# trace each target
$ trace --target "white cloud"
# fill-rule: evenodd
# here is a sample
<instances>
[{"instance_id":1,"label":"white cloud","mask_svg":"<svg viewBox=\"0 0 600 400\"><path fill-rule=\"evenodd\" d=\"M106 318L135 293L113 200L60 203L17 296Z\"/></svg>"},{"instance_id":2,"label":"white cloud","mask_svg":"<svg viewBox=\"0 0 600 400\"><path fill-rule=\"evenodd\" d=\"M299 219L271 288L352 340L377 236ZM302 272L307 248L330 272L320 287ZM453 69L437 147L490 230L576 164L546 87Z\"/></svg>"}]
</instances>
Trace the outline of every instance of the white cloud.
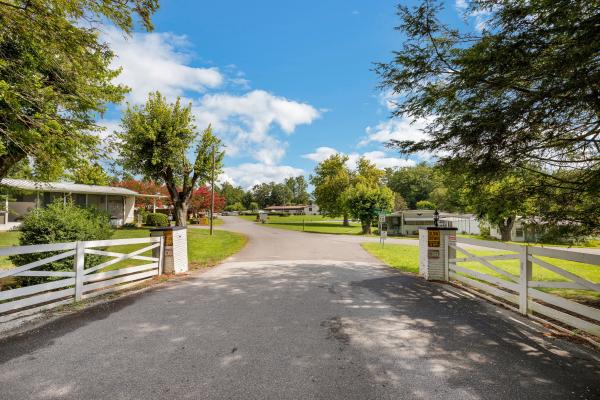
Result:
<instances>
[{"instance_id":1,"label":"white cloud","mask_svg":"<svg viewBox=\"0 0 600 400\"><path fill-rule=\"evenodd\" d=\"M312 153L304 154L302 157L319 163L333 155L339 153L336 149L329 147L319 147Z\"/></svg>"},{"instance_id":2,"label":"white cloud","mask_svg":"<svg viewBox=\"0 0 600 400\"><path fill-rule=\"evenodd\" d=\"M490 19L493 13L494 7L493 5L491 10L484 10L470 11L469 8L468 0L455 0L455 6L457 10L459 15L466 21L470 20L474 20L475 24L475 29L480 32L487 28Z\"/></svg>"},{"instance_id":3,"label":"white cloud","mask_svg":"<svg viewBox=\"0 0 600 400\"><path fill-rule=\"evenodd\" d=\"M409 166L412 166L416 164L415 160L388 156L384 151L372 151L363 153L354 152L347 154L348 158L348 166L351 168L356 168L358 160L363 157L374 163L377 167L382 169L385 168ZM312 153L305 154L301 157L312 160L319 163L331 156L335 154L345 154L335 149L328 147L319 147Z\"/></svg>"},{"instance_id":4,"label":"white cloud","mask_svg":"<svg viewBox=\"0 0 600 400\"><path fill-rule=\"evenodd\" d=\"M120 120L109 120L105 119L98 122L98 125L102 127L104 130L100 132L96 133L101 140L105 140L113 135L113 133L119 130L120 128Z\"/></svg>"},{"instance_id":5,"label":"white cloud","mask_svg":"<svg viewBox=\"0 0 600 400\"><path fill-rule=\"evenodd\" d=\"M262 90L254 90L241 96L228 94L207 94L193 104L193 110L199 125L205 125L212 124L217 135L223 138L227 146L227 153L232 156L243 152L249 155L261 163L272 165L277 164L284 155L287 144L269 133L273 127L277 126L286 134L292 134L299 125L310 124L320 116L320 112L309 104L298 102L274 95Z\"/></svg>"},{"instance_id":6,"label":"white cloud","mask_svg":"<svg viewBox=\"0 0 600 400\"><path fill-rule=\"evenodd\" d=\"M381 93L378 97L379 101L380 104L390 111L396 108L396 105L398 101L401 96L401 94L388 90L390 91L385 91Z\"/></svg>"},{"instance_id":7,"label":"white cloud","mask_svg":"<svg viewBox=\"0 0 600 400\"><path fill-rule=\"evenodd\" d=\"M412 166L416 165L416 162L414 160L405 158L393 157L388 156L385 152L381 151L374 151L370 152L366 152L362 154L354 153L349 154L349 161L350 165L355 166L357 163L359 158L363 157L374 163L379 169Z\"/></svg>"},{"instance_id":8,"label":"white cloud","mask_svg":"<svg viewBox=\"0 0 600 400\"><path fill-rule=\"evenodd\" d=\"M455 0L455 7L460 10L465 10L468 6L466 0Z\"/></svg>"},{"instance_id":9,"label":"white cloud","mask_svg":"<svg viewBox=\"0 0 600 400\"><path fill-rule=\"evenodd\" d=\"M239 185L245 188L250 188L256 184L272 182L283 182L286 178L302 175L306 172L301 169L290 166L282 165L271 165L260 163L245 163L235 167L225 167L219 178L219 182L229 182L235 185Z\"/></svg>"},{"instance_id":10,"label":"white cloud","mask_svg":"<svg viewBox=\"0 0 600 400\"><path fill-rule=\"evenodd\" d=\"M422 119L412 122L405 119L391 119L380 123L374 127L367 127L366 132L367 136L360 141L358 145L363 146L372 142L385 143L391 140L407 140L420 141L426 139L427 135L421 131L426 127L427 121Z\"/></svg>"},{"instance_id":11,"label":"white cloud","mask_svg":"<svg viewBox=\"0 0 600 400\"><path fill-rule=\"evenodd\" d=\"M203 92L208 88L214 88L220 86L224 80L223 75L215 68L192 67L188 65L191 60L190 53L185 50L189 45L185 36L180 36L169 33L135 33L129 37L112 28L107 28L104 32L102 37L109 45L116 55L112 63L113 68L122 67L122 72L114 81L129 86L132 90L128 96L129 100L135 103L143 103L147 98L149 92L158 90L169 99L172 100L188 91L195 92Z\"/></svg>"}]
</instances>

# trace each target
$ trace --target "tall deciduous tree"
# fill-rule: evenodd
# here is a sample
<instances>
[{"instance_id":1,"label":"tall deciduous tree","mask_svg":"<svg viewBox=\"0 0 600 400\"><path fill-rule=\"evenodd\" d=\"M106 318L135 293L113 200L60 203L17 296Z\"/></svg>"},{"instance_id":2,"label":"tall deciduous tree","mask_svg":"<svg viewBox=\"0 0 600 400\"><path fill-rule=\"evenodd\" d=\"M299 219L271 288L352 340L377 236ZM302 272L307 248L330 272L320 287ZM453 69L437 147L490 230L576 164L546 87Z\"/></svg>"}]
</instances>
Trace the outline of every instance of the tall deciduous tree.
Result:
<instances>
[{"instance_id":1,"label":"tall deciduous tree","mask_svg":"<svg viewBox=\"0 0 600 400\"><path fill-rule=\"evenodd\" d=\"M348 215L348 211L342 195L352 185L352 174L346 164L348 160L347 156L338 154L334 154L317 165L313 174L310 178L310 182L315 186L314 193L315 200L323 214L331 216L343 216L345 226L349 226Z\"/></svg>"},{"instance_id":2,"label":"tall deciduous tree","mask_svg":"<svg viewBox=\"0 0 600 400\"><path fill-rule=\"evenodd\" d=\"M377 219L379 210L389 211L393 208L394 202L394 194L389 188L382 186L374 186L366 185L362 183L357 184L343 193L343 200L352 217L361 220L362 234L370 234L373 221Z\"/></svg>"},{"instance_id":3,"label":"tall deciduous tree","mask_svg":"<svg viewBox=\"0 0 600 400\"><path fill-rule=\"evenodd\" d=\"M220 140L213 134L210 126L200 135L196 132L191 111L191 104L182 107L179 99L171 105L158 91L150 94L145 106L128 107L123 115L121 125L122 131L115 136L120 141L115 147L119 153L119 161L124 168L149 180L165 184L168 191L175 210L175 220L178 225L186 225L189 203L194 189L199 185L203 185L210 179L214 156L217 174L221 167L224 154L220 149ZM191 151L196 156L194 161L187 158Z\"/></svg>"},{"instance_id":4,"label":"tall deciduous tree","mask_svg":"<svg viewBox=\"0 0 600 400\"><path fill-rule=\"evenodd\" d=\"M7 176L12 166L29 156L37 169L47 175L61 175L65 168L71 168L94 153L98 140L95 118L104 112L108 102L120 102L127 91L126 87L111 83L121 70L109 68L114 55L106 44L100 41L98 28L108 22L128 34L134 28L133 15L139 17L144 28L152 30L150 17L158 7L158 0L131 0L115 1L93 0L6 0L0 2L0 178Z\"/></svg>"},{"instance_id":5,"label":"tall deciduous tree","mask_svg":"<svg viewBox=\"0 0 600 400\"><path fill-rule=\"evenodd\" d=\"M291 202L294 204L307 204L310 200L310 196L308 192L308 185L303 175L299 175L301 176L287 178L284 183L290 190L292 194Z\"/></svg>"},{"instance_id":6,"label":"tall deciduous tree","mask_svg":"<svg viewBox=\"0 0 600 400\"><path fill-rule=\"evenodd\" d=\"M405 36L404 44L391 62L378 65L377 70L382 79L382 87L400 95L394 114L399 117L424 118L430 122L424 132L430 137L422 141L392 141L391 145L406 153L425 151L438 152L443 162L451 166L470 167L471 172L490 177L517 169L534 172L544 178L535 180L541 192L547 188L560 189L570 206L562 208L573 213L562 215L600 228L600 207L590 208L586 206L588 200L596 198L600 192L600 65L597 61L600 53L600 7L597 1L579 0L558 0L504 1L470 0L467 13L487 16L483 31L468 32L462 27L446 26L439 21L440 3L434 0L422 0L416 8L398 7L402 23L398 28Z\"/></svg>"},{"instance_id":7,"label":"tall deciduous tree","mask_svg":"<svg viewBox=\"0 0 600 400\"><path fill-rule=\"evenodd\" d=\"M224 197L227 205L243 202L243 198L245 193L242 187L234 187L230 182L224 182L218 190L219 194Z\"/></svg>"},{"instance_id":8,"label":"tall deciduous tree","mask_svg":"<svg viewBox=\"0 0 600 400\"><path fill-rule=\"evenodd\" d=\"M71 176L72 180L76 183L82 184L107 186L110 182L110 178L101 165L97 163L93 163L85 162L78 166L73 172Z\"/></svg>"}]
</instances>

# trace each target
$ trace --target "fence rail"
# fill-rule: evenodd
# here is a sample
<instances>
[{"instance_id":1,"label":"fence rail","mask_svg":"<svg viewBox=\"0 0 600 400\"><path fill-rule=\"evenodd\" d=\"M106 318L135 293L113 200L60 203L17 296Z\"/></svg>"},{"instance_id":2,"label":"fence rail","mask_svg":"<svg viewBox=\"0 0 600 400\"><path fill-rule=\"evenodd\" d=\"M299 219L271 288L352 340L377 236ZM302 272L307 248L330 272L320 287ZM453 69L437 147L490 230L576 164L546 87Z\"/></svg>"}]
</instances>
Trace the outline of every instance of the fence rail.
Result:
<instances>
[{"instance_id":1,"label":"fence rail","mask_svg":"<svg viewBox=\"0 0 600 400\"><path fill-rule=\"evenodd\" d=\"M162 273L164 253L163 237L149 237L145 238L87 241L25 246L19 246L0 248L0 256L7 256L44 253L55 253L39 260L7 270L0 270L0 278L15 277L46 277L50 279L48 282L0 291L0 321L37 312L41 310L107 293L140 283ZM73 271L48 271L35 269L56 261L64 260L73 257ZM107 246L115 247L136 244L149 244L129 253L101 250ZM126 260L139 260L148 262L141 265L128 266L111 270L106 269ZM92 255L96 258L112 258L92 266L85 255ZM154 251L152 256L141 255L149 251Z\"/></svg>"},{"instance_id":2,"label":"fence rail","mask_svg":"<svg viewBox=\"0 0 600 400\"><path fill-rule=\"evenodd\" d=\"M449 279L456 280L509 303L525 315L534 313L600 337L600 310L540 289L570 289L591 291L600 294L600 284L589 280L556 264L566 260L584 264L590 264L600 269L600 255L560 249L527 246L466 238L458 238L456 244L449 243L446 245L467 257L448 258L446 266ZM538 268L548 270L566 280L563 281L548 281L532 280L534 264ZM492 261L519 260L519 275L515 275L492 263ZM498 250L510 253L487 255L476 255L477 247ZM476 262L487 268L488 272L476 271L460 264L465 262ZM489 275L491 271L500 276ZM539 257L551 258L545 260Z\"/></svg>"}]
</instances>

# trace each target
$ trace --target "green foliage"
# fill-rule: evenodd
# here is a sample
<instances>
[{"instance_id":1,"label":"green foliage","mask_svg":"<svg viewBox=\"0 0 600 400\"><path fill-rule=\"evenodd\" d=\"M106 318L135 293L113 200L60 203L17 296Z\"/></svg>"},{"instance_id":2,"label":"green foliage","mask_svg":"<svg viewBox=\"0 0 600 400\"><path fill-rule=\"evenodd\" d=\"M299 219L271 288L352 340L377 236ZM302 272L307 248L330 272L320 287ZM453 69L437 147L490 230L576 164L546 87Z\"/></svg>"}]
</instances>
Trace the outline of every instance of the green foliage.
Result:
<instances>
[{"instance_id":1,"label":"green foliage","mask_svg":"<svg viewBox=\"0 0 600 400\"><path fill-rule=\"evenodd\" d=\"M408 208L407 204L403 196L398 193L394 193L394 204L393 211L400 211L404 210Z\"/></svg>"},{"instance_id":2,"label":"green foliage","mask_svg":"<svg viewBox=\"0 0 600 400\"><path fill-rule=\"evenodd\" d=\"M347 166L348 157L344 155L335 154L318 164L310 178L310 182L315 186L314 193L315 200L323 214L333 217L346 214L348 211L341 195L351 186L351 173Z\"/></svg>"},{"instance_id":3,"label":"green foliage","mask_svg":"<svg viewBox=\"0 0 600 400\"><path fill-rule=\"evenodd\" d=\"M260 208L260 204L256 201L255 200L252 191L248 191L243 194L242 201L241 201L244 206L245 209L252 209L251 204L254 203L259 204L259 205L256 209Z\"/></svg>"},{"instance_id":4,"label":"green foliage","mask_svg":"<svg viewBox=\"0 0 600 400\"><path fill-rule=\"evenodd\" d=\"M86 163L88 162L82 164L73 172L72 176L72 180L76 183L82 184L93 185L108 186L110 182L110 178L99 163Z\"/></svg>"},{"instance_id":5,"label":"green foliage","mask_svg":"<svg viewBox=\"0 0 600 400\"><path fill-rule=\"evenodd\" d=\"M248 209L254 212L258 210L259 208L259 207L258 203L254 202L251 202L249 205ZM245 209L247 208L243 208Z\"/></svg>"},{"instance_id":6,"label":"green foliage","mask_svg":"<svg viewBox=\"0 0 600 400\"><path fill-rule=\"evenodd\" d=\"M403 22L398 28L404 37L402 46L389 63L379 64L377 70L382 80L382 87L402 94L393 113L398 117L426 119L429 123L424 130L429 139L421 141L393 141L389 144L405 153L424 151L439 153L443 164L470 170L471 174L492 178L515 172L535 172L539 177L526 185L528 189L538 191L541 204L561 196L563 201L558 207L540 208L543 215L555 220L566 219L582 223L595 230L600 230L600 210L597 200L600 189L600 116L595 88L600 86L600 65L597 60L600 49L600 32L597 23L599 13L598 2L585 0L559 1L538 0L497 2L484 0L469 1L469 15L486 15L485 29L481 32L467 30L464 25L446 26L437 19L443 5L434 0L422 0L416 7L400 6L398 12Z\"/></svg>"},{"instance_id":7,"label":"green foliage","mask_svg":"<svg viewBox=\"0 0 600 400\"><path fill-rule=\"evenodd\" d=\"M371 223L377 218L379 210L391 210L394 203L394 194L388 187L370 187L360 183L345 192L343 196L344 202L352 217L360 220L363 229L363 233L371 233Z\"/></svg>"},{"instance_id":8,"label":"green foliage","mask_svg":"<svg viewBox=\"0 0 600 400\"><path fill-rule=\"evenodd\" d=\"M308 204L310 200L310 196L308 192L308 185L304 176L300 175L301 176L287 178L284 183L290 191L291 195L291 204Z\"/></svg>"},{"instance_id":9,"label":"green foliage","mask_svg":"<svg viewBox=\"0 0 600 400\"><path fill-rule=\"evenodd\" d=\"M436 209L436 205L432 202L427 200L421 200L416 203L416 207L417 209L426 210L432 210Z\"/></svg>"},{"instance_id":10,"label":"green foliage","mask_svg":"<svg viewBox=\"0 0 600 400\"><path fill-rule=\"evenodd\" d=\"M150 213L146 215L145 224L149 226L160 227L170 226L169 225L169 223L168 216L164 214L160 213Z\"/></svg>"},{"instance_id":11,"label":"green foliage","mask_svg":"<svg viewBox=\"0 0 600 400\"><path fill-rule=\"evenodd\" d=\"M122 132L117 134L118 143L113 146L119 154L119 161L123 168L132 173L166 186L175 209L176 225L186 225L187 211L194 188L204 185L211 177L214 153L216 175L220 171L224 154L220 151L221 141L213 134L210 126L199 136L193 123L193 117L190 104L184 107L178 98L172 105L158 92L150 94L145 106L128 106L122 117ZM188 160L187 154L194 146L195 161Z\"/></svg>"},{"instance_id":12,"label":"green foliage","mask_svg":"<svg viewBox=\"0 0 600 400\"><path fill-rule=\"evenodd\" d=\"M258 204L259 208L263 208L274 205L282 205L297 204L295 200L303 199L304 196L302 186L302 182L304 182L304 177L300 176L299 177L286 179L286 183L277 183L273 182L267 183L262 183L254 186L249 194L244 196L243 203L246 209L250 209L251 202L254 202ZM295 195L293 190L297 193Z\"/></svg>"},{"instance_id":13,"label":"green foliage","mask_svg":"<svg viewBox=\"0 0 600 400\"><path fill-rule=\"evenodd\" d=\"M218 192L221 196L225 198L226 202L226 205L229 205L237 203L242 203L244 198L245 192L241 187L235 187L228 182L224 182L218 190Z\"/></svg>"},{"instance_id":14,"label":"green foliage","mask_svg":"<svg viewBox=\"0 0 600 400\"><path fill-rule=\"evenodd\" d=\"M62 200L53 203L44 208L35 209L25 216L22 222L19 245L30 245L66 242L109 239L112 233L110 228L109 217L106 213L99 211L94 208L81 208L70 202L64 204ZM11 257L11 261L17 266L22 265L60 253L43 253L16 255ZM54 271L73 271L73 258L67 258L40 267L40 269ZM18 280L21 285L28 285L41 283L49 279L45 277L19 277ZM86 255L86 266L92 265L98 261L98 256Z\"/></svg>"},{"instance_id":15,"label":"green foliage","mask_svg":"<svg viewBox=\"0 0 600 400\"><path fill-rule=\"evenodd\" d=\"M95 121L96 117L104 112L108 102L119 103L127 91L125 87L111 83L121 70L110 68L114 55L107 45L99 41L98 29L110 22L118 29L130 34L134 27L132 14L139 16L146 30L151 30L150 17L158 7L157 0L108 1L98 0L9 0L0 3L0 178L5 177L16 163L30 156L41 179L50 179L61 175L65 168L73 168L82 160L90 159L96 149L98 138L94 131L100 130Z\"/></svg>"},{"instance_id":16,"label":"green foliage","mask_svg":"<svg viewBox=\"0 0 600 400\"><path fill-rule=\"evenodd\" d=\"M224 208L225 211L241 211L245 210L244 205L240 202L237 203L229 205Z\"/></svg>"},{"instance_id":17,"label":"green foliage","mask_svg":"<svg viewBox=\"0 0 600 400\"><path fill-rule=\"evenodd\" d=\"M439 183L433 168L425 163L421 163L413 167L403 167L396 170L386 169L386 179L388 187L393 191L402 195L406 202L409 209L416 209L418 201L428 200L432 191L438 187Z\"/></svg>"}]
</instances>

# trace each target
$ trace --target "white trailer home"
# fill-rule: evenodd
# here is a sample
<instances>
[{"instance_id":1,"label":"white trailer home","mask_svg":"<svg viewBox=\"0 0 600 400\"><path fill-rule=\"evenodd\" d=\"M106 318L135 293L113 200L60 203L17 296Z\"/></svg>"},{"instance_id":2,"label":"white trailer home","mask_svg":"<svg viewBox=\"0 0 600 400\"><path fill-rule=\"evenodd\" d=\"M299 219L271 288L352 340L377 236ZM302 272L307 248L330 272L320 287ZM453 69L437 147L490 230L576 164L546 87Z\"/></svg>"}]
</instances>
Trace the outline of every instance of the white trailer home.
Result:
<instances>
[{"instance_id":1,"label":"white trailer home","mask_svg":"<svg viewBox=\"0 0 600 400\"><path fill-rule=\"evenodd\" d=\"M59 199L65 202L69 200L82 207L94 207L106 211L110 216L112 226L120 226L126 223L134 223L135 196L147 196L125 188L104 186L78 184L62 182L38 182L20 179L13 179L5 178L0 181L0 188L4 195L3 209L0 213L0 230L7 230L18 226L23 216L33 209L43 207Z\"/></svg>"}]
</instances>

